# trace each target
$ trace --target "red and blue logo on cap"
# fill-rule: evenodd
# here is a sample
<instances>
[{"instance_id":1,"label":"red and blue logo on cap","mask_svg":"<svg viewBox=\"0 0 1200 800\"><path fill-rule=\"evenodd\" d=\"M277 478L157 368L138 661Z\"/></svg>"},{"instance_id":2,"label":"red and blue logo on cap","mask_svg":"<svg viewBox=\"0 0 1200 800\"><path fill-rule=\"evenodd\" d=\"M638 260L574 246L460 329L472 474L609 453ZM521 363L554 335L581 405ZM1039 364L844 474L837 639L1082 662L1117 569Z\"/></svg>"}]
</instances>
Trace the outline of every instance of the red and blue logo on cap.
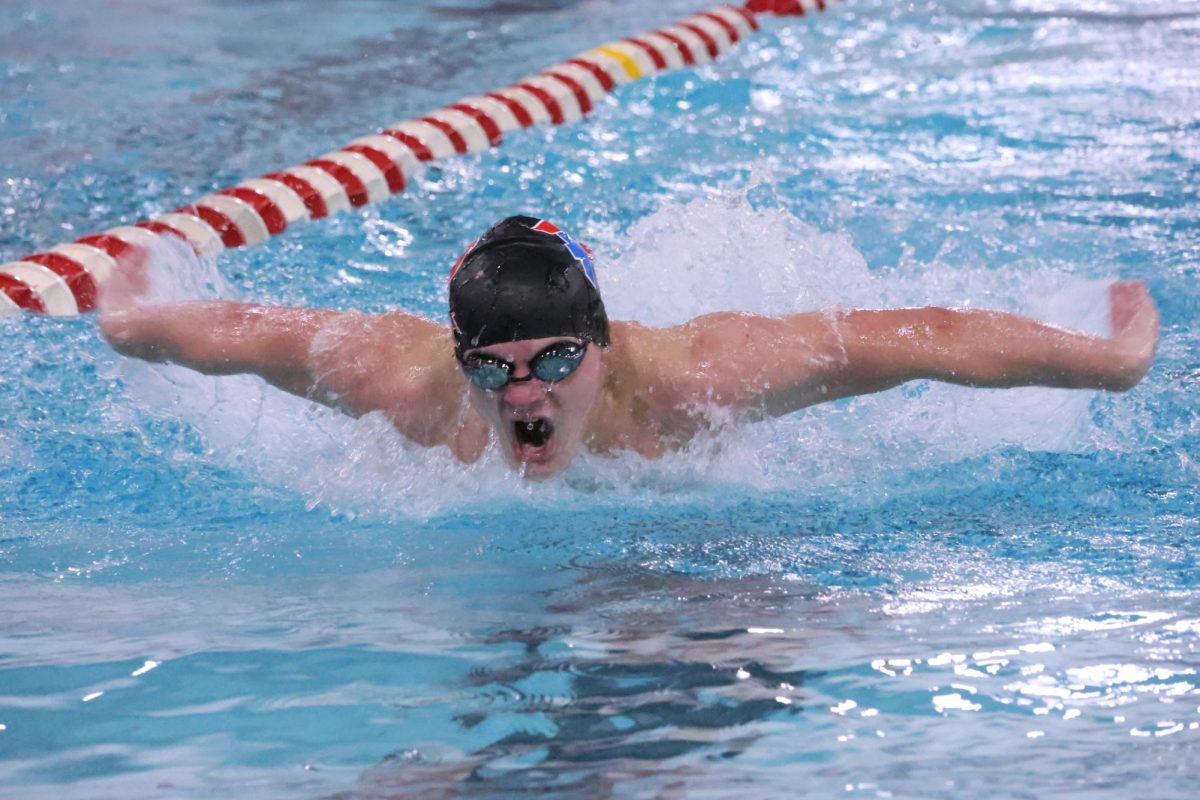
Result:
<instances>
[{"instance_id":1,"label":"red and blue logo on cap","mask_svg":"<svg viewBox=\"0 0 1200 800\"><path fill-rule=\"evenodd\" d=\"M567 233L548 220L540 220L532 229L536 231L555 236L561 240L571 254L579 263L585 275L594 288L598 287L591 250L584 245L576 241Z\"/></svg>"},{"instance_id":2,"label":"red and blue logo on cap","mask_svg":"<svg viewBox=\"0 0 1200 800\"><path fill-rule=\"evenodd\" d=\"M588 247L576 241L567 233L548 220L541 220L532 226L532 230L551 235L559 239L579 264L590 284L598 290L598 283L596 278L592 253ZM480 243L481 239L476 239L462 254L453 266L448 277L451 281L469 256Z\"/></svg>"}]
</instances>

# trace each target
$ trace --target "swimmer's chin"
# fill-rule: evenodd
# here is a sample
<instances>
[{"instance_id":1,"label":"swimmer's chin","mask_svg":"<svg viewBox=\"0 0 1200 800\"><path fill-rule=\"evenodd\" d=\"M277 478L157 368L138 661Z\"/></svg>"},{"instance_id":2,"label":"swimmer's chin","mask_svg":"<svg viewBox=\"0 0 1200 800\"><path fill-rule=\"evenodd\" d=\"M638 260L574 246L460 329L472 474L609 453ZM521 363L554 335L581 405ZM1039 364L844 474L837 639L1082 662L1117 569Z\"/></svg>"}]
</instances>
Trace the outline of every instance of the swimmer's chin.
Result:
<instances>
[{"instance_id":1,"label":"swimmer's chin","mask_svg":"<svg viewBox=\"0 0 1200 800\"><path fill-rule=\"evenodd\" d=\"M511 442L507 454L510 465L518 472L523 479L538 482L550 479L565 471L571 462L574 452L562 452L559 447L560 442L553 440L544 447L531 452L516 442Z\"/></svg>"},{"instance_id":2,"label":"swimmer's chin","mask_svg":"<svg viewBox=\"0 0 1200 800\"><path fill-rule=\"evenodd\" d=\"M564 471L570 462L570 458L562 458L562 454L558 453L552 442L550 446L535 454L523 453L519 443L510 452L510 461L524 479L535 481L541 481L549 479Z\"/></svg>"},{"instance_id":3,"label":"swimmer's chin","mask_svg":"<svg viewBox=\"0 0 1200 800\"><path fill-rule=\"evenodd\" d=\"M521 478L527 481L534 482L543 482L552 479L567 469L565 464L547 465L526 463L521 465L518 470Z\"/></svg>"},{"instance_id":4,"label":"swimmer's chin","mask_svg":"<svg viewBox=\"0 0 1200 800\"><path fill-rule=\"evenodd\" d=\"M539 482L551 479L564 472L569 464L570 459L530 460L521 459L510 452L507 459L511 467L518 473L520 477L528 481Z\"/></svg>"}]
</instances>

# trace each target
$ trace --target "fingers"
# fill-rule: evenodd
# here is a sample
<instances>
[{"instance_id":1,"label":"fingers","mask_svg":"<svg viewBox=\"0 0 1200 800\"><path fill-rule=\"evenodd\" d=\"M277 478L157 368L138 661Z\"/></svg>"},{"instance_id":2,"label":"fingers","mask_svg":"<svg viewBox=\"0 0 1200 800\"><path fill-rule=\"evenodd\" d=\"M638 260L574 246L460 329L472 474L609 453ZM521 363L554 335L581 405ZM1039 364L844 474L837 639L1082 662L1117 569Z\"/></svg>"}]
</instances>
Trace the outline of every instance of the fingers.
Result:
<instances>
[{"instance_id":1,"label":"fingers","mask_svg":"<svg viewBox=\"0 0 1200 800\"><path fill-rule=\"evenodd\" d=\"M123 254L114 271L100 287L99 308L102 316L134 305L148 293L150 286L148 271L146 266L149 255L147 250L139 247Z\"/></svg>"},{"instance_id":2,"label":"fingers","mask_svg":"<svg viewBox=\"0 0 1200 800\"><path fill-rule=\"evenodd\" d=\"M1114 334L1120 336L1131 330L1135 330L1144 335L1152 332L1153 337L1157 335L1158 315L1154 303L1144 283L1140 281L1121 281L1109 287L1111 321Z\"/></svg>"},{"instance_id":3,"label":"fingers","mask_svg":"<svg viewBox=\"0 0 1200 800\"><path fill-rule=\"evenodd\" d=\"M1110 302L1115 306L1119 305L1124 306L1134 305L1144 301L1149 301L1150 297L1144 283L1136 280L1116 282L1109 287Z\"/></svg>"},{"instance_id":4,"label":"fingers","mask_svg":"<svg viewBox=\"0 0 1200 800\"><path fill-rule=\"evenodd\" d=\"M1112 285L1109 290L1111 319L1114 346L1113 365L1118 371L1116 389L1124 390L1136 385L1146 374L1152 363L1157 343L1159 328L1159 316L1153 300L1142 281L1122 281Z\"/></svg>"}]
</instances>

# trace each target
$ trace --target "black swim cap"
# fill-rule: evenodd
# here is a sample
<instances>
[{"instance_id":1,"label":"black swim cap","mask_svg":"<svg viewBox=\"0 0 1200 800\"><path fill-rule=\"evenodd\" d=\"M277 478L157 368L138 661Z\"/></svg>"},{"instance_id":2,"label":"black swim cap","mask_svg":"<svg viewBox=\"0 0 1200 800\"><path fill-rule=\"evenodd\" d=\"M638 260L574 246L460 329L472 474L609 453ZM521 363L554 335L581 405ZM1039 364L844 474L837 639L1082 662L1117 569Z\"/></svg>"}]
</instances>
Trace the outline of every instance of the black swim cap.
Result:
<instances>
[{"instance_id":1,"label":"black swim cap","mask_svg":"<svg viewBox=\"0 0 1200 800\"><path fill-rule=\"evenodd\" d=\"M512 216L490 227L459 259L450 274L449 305L456 350L461 357L467 350L505 342L565 336L605 346L609 344L609 322L597 287L591 252L551 222L526 216Z\"/></svg>"}]
</instances>

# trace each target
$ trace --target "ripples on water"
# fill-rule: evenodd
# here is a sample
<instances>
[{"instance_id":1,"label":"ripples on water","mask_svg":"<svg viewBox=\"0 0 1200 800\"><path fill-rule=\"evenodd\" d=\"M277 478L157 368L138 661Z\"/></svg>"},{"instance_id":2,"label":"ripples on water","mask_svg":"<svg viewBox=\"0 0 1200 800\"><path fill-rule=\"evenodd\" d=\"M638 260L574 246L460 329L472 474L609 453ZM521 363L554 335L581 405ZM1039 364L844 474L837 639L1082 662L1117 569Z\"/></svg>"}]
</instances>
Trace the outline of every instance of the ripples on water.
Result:
<instances>
[{"instance_id":1,"label":"ripples on water","mask_svg":"<svg viewBox=\"0 0 1200 800\"><path fill-rule=\"evenodd\" d=\"M420 190L358 214L311 225L211 266L164 255L163 291L442 314L445 263L484 225L515 210L541 210L596 246L612 314L666 324L705 310L939 303L999 307L1102 332L1104 284L1114 276L1145 278L1163 308L1164 334L1157 368L1135 393L980 392L920 384L754 427L659 463L585 457L563 480L531 489L492 461L468 470L399 442L378 419L347 420L240 379L216 380L120 361L97 342L93 320L5 319L0 426L0 780L29 796L260 796L729 796L999 796L1192 797L1200 705L1198 658L1196 331L1197 5L1186 1L1138 4L1017 1L847 5L815 22L777 24L718 65L625 88L582 125L515 135L501 149L432 168ZM23 1L1 10L0 243L6 258L160 209L159 203L280 166L613 37L692 12L695 3L477 3L297 8L286 47L261 47L278 11L272 4L141 4L138 11Z\"/></svg>"}]
</instances>

